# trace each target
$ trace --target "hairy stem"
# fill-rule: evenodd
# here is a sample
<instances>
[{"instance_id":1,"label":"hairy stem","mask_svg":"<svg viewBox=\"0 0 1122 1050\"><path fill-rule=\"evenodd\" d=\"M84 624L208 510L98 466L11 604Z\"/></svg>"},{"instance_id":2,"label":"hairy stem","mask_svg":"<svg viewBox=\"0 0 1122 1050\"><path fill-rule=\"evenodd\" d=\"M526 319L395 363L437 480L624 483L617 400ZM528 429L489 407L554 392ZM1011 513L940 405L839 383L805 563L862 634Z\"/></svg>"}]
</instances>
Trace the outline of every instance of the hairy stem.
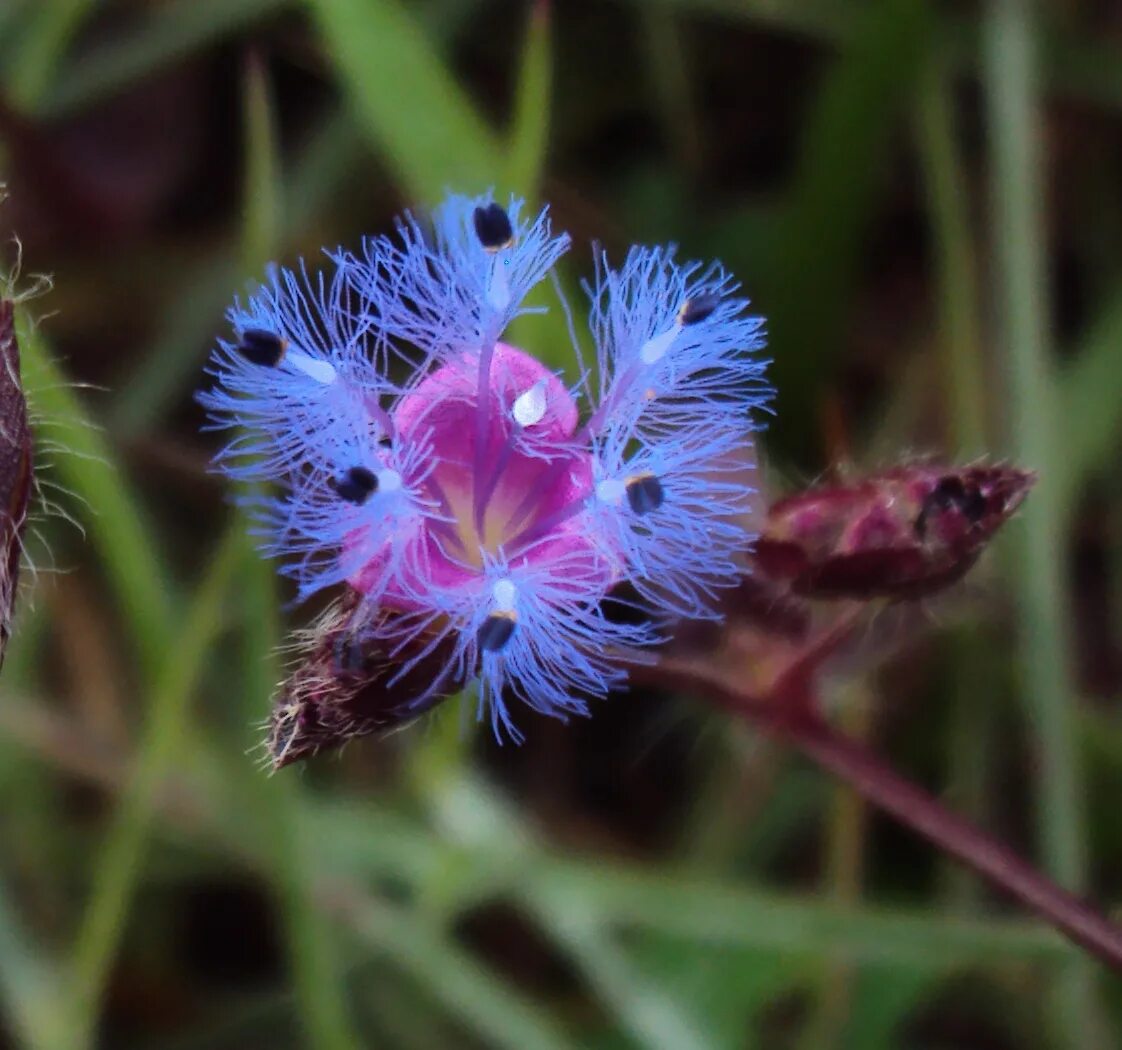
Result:
<instances>
[{"instance_id":1,"label":"hairy stem","mask_svg":"<svg viewBox=\"0 0 1122 1050\"><path fill-rule=\"evenodd\" d=\"M859 744L833 731L825 722L817 721L799 727L789 738L810 758L851 785L859 793L1015 897L1077 943L1117 969L1122 969L1122 929L1101 916L1077 897L1058 886L1005 847L968 822L943 807L935 798L897 774Z\"/></svg>"},{"instance_id":2,"label":"hairy stem","mask_svg":"<svg viewBox=\"0 0 1122 1050\"><path fill-rule=\"evenodd\" d=\"M991 837L944 807L937 799L898 774L862 745L832 729L823 719L801 706L792 717L784 717L782 708L741 692L688 663L665 660L647 671L653 684L700 695L739 716L752 720L781 735L817 764L851 786L856 792L983 876L1114 969L1122 972L1122 927L1111 922L1073 894L1066 891Z\"/></svg>"}]
</instances>

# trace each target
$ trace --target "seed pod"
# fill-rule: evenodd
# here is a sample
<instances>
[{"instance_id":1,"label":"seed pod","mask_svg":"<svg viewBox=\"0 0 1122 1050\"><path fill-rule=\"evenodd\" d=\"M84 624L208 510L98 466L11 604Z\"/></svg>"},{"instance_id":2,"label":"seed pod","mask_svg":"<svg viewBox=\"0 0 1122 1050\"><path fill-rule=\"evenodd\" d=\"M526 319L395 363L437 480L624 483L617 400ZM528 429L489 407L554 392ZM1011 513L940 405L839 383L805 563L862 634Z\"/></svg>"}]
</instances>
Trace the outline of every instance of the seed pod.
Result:
<instances>
[{"instance_id":1,"label":"seed pod","mask_svg":"<svg viewBox=\"0 0 1122 1050\"><path fill-rule=\"evenodd\" d=\"M1035 481L1033 473L1005 465L952 467L920 464L899 467L845 484L821 487L780 500L771 507L752 554L757 568L772 580L785 582L794 593L813 598L871 599L876 597L915 598L939 591L964 576L997 531L1018 508Z\"/></svg>"}]
</instances>

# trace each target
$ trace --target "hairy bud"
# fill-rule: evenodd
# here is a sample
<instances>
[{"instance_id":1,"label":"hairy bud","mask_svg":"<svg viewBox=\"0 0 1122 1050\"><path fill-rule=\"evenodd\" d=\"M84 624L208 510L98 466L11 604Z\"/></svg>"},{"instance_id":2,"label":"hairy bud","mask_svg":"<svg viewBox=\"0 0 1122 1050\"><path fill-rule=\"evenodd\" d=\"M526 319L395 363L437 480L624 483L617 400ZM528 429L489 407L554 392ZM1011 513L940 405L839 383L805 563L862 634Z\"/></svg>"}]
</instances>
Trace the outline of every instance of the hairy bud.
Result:
<instances>
[{"instance_id":1,"label":"hairy bud","mask_svg":"<svg viewBox=\"0 0 1122 1050\"><path fill-rule=\"evenodd\" d=\"M777 501L771 508L754 550L755 567L770 579L786 583L794 593L811 598L869 599L878 597L913 598L937 592L964 576L993 536L1019 506L1036 480L1033 473L1004 465L973 465L961 467L918 464L900 467L842 484L821 487Z\"/></svg>"},{"instance_id":2,"label":"hairy bud","mask_svg":"<svg viewBox=\"0 0 1122 1050\"><path fill-rule=\"evenodd\" d=\"M335 750L356 737L389 732L407 725L460 689L463 683L446 676L442 688L420 691L418 681L431 682L448 667L449 646L439 646L403 674L401 669L411 652L389 654L389 643L368 633L355 634L357 600L351 598L331 608L310 631L306 657L285 682L274 701L265 744L269 763L276 770L325 750ZM422 703L414 702L419 694L425 696Z\"/></svg>"}]
</instances>

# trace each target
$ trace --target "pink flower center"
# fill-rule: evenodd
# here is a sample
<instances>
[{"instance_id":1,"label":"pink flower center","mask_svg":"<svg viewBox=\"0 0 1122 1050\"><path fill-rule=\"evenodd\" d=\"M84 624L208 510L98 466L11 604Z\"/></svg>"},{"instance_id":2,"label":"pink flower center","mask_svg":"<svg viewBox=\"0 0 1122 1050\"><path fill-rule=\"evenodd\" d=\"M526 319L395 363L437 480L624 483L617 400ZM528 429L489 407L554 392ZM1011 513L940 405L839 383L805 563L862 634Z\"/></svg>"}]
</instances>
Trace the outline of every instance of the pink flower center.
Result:
<instances>
[{"instance_id":1,"label":"pink flower center","mask_svg":"<svg viewBox=\"0 0 1122 1050\"><path fill-rule=\"evenodd\" d=\"M491 356L486 412L480 412L480 355L468 352L432 373L400 400L392 415L399 442L424 442L437 464L418 485L441 519L418 518L416 540L426 546L425 571L430 580L446 584L477 577L489 559L525 564L580 549L598 559L576 516L593 489L591 454L571 443L578 421L578 408L564 384L535 359L508 344L497 343ZM385 547L372 551L364 568L349 581L359 591L367 591L390 553ZM413 607L413 600L391 591L384 598L389 604ZM415 594L424 581L408 580L407 585Z\"/></svg>"}]
</instances>

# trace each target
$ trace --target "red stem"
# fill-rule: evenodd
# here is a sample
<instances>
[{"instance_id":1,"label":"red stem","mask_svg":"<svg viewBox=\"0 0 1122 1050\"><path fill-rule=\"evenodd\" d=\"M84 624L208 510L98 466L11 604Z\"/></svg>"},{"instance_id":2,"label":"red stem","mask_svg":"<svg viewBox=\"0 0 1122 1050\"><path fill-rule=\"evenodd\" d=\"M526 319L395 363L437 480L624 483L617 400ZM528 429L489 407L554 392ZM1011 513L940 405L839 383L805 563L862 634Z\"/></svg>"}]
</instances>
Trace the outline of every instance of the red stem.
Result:
<instances>
[{"instance_id":1,"label":"red stem","mask_svg":"<svg viewBox=\"0 0 1122 1050\"><path fill-rule=\"evenodd\" d=\"M1021 858L964 819L946 809L937 799L898 774L860 744L832 729L822 718L801 707L795 718L783 719L776 706L742 693L683 664L666 661L651 669L652 683L705 696L734 713L753 720L781 735L817 764L840 779L865 798L995 884L1115 970L1122 971L1122 927L1111 922L1073 894L1055 884Z\"/></svg>"},{"instance_id":2,"label":"red stem","mask_svg":"<svg viewBox=\"0 0 1122 1050\"><path fill-rule=\"evenodd\" d=\"M982 875L1055 926L1067 936L1117 970L1122 970L1122 930L1073 894L1055 884L1028 863L964 819L943 807L935 798L903 778L854 740L838 734L820 719L788 730L789 739L808 757L850 785L858 793Z\"/></svg>"}]
</instances>

